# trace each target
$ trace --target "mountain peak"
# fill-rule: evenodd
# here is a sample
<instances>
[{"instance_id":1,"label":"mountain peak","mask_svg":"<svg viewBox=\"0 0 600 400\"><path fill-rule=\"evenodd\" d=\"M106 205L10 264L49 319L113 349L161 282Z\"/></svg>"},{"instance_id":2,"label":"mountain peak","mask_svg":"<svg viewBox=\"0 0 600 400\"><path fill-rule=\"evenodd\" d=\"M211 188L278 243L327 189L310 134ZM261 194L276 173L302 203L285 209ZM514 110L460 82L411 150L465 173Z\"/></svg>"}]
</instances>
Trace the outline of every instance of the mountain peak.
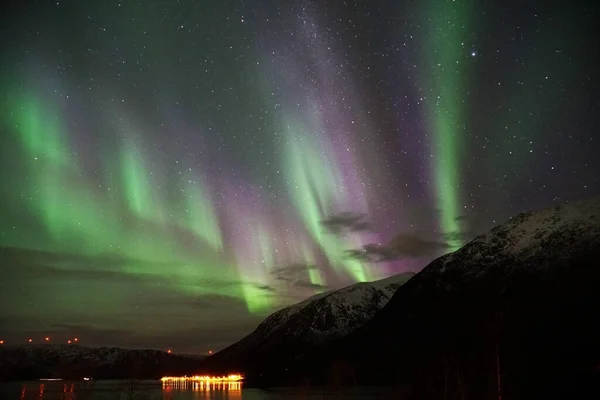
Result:
<instances>
[{"instance_id":1,"label":"mountain peak","mask_svg":"<svg viewBox=\"0 0 600 400\"><path fill-rule=\"evenodd\" d=\"M535 259L534 267L541 268L569 255L598 244L600 233L600 195L585 200L557 205L535 211L524 212L474 239L459 250L441 257L431 263L419 274L419 278L435 274L460 271L470 277L477 276L485 273L496 265L520 265L522 261Z\"/></svg>"},{"instance_id":2,"label":"mountain peak","mask_svg":"<svg viewBox=\"0 0 600 400\"><path fill-rule=\"evenodd\" d=\"M587 230L597 231L600 227L600 195L592 198L570 203L561 204L535 211L530 211L522 213L503 224L494 228L489 232L476 238L472 243L476 244L500 238L510 239L506 244L503 251L515 254L530 250L537 247L557 231L574 230L578 231Z\"/></svg>"},{"instance_id":3,"label":"mountain peak","mask_svg":"<svg viewBox=\"0 0 600 400\"><path fill-rule=\"evenodd\" d=\"M396 292L393 297L375 317L332 350L320 363L324 365L339 356L356 369L356 376L369 383L390 383L403 379L405 385L419 392L431 387L440 391L432 398L451 397L448 393L454 391L454 398L462 398L464 387L477 388L478 392L467 398L484 398L487 389L496 390L500 373L513 391L517 390L524 396L505 396L520 398L538 398L545 382L555 382L549 390L554 394L560 390L570 394L555 398L573 398L583 379L593 379L593 370L600 359L600 349L597 338L600 333L596 321L600 297L597 289L600 282L600 271L597 267L600 256L600 195L592 198L523 213L479 236L459 250L436 259ZM395 370L371 371L370 365L381 365L395 363ZM450 378L451 387L434 380L440 377ZM309 360L302 367L309 371L315 360ZM429 371L443 371L442 375L432 375Z\"/></svg>"},{"instance_id":4,"label":"mountain peak","mask_svg":"<svg viewBox=\"0 0 600 400\"><path fill-rule=\"evenodd\" d=\"M239 368L246 363L260 364L260 359L277 354L284 358L288 355L293 358L302 357L303 351L313 351L315 347L323 346L352 332L372 318L389 300L398 287L407 282L415 274L407 272L374 282L357 283L341 289L315 295L301 302L278 311L268 317L250 334L238 342L207 359L204 366L214 369L222 367Z\"/></svg>"}]
</instances>

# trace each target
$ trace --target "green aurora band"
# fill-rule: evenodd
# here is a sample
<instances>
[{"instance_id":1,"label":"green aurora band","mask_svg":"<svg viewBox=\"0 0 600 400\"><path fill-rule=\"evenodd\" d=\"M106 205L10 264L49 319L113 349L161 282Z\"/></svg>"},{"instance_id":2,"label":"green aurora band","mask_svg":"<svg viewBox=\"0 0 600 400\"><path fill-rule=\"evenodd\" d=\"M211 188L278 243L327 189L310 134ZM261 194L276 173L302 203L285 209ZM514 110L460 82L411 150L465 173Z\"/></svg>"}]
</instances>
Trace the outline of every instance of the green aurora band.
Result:
<instances>
[{"instance_id":1,"label":"green aurora band","mask_svg":"<svg viewBox=\"0 0 600 400\"><path fill-rule=\"evenodd\" d=\"M335 159L332 154L327 154L325 144L310 143L313 136L307 134L308 129L303 129L301 125L297 125L292 118L284 118L284 125L286 129L286 148L282 153L285 158L283 163L286 167L288 188L292 201L310 234L331 263L336 268L342 267L354 279L359 282L364 282L370 279L367 270L360 261L346 258L341 253L345 247L343 242L338 238L324 231L321 221L335 212L332 205L344 203L345 199L342 187L342 176L335 163ZM321 276L317 271L311 271L310 275L311 283L319 285L323 284Z\"/></svg>"},{"instance_id":2,"label":"green aurora band","mask_svg":"<svg viewBox=\"0 0 600 400\"><path fill-rule=\"evenodd\" d=\"M460 140L465 121L465 114L461 106L466 102L463 97L465 72L463 66L465 58L465 45L468 41L468 21L470 4L466 1L442 1L428 0L429 17L424 26L428 27L427 37L424 41L427 62L424 74L421 78L421 84L424 89L425 102L427 109L427 119L430 123L434 153L432 166L435 192L441 214L440 226L444 234L450 236L448 243L452 252L462 246L461 240L452 236L462 230L457 219L460 215L459 182L459 165L461 146Z\"/></svg>"},{"instance_id":3,"label":"green aurora band","mask_svg":"<svg viewBox=\"0 0 600 400\"><path fill-rule=\"evenodd\" d=\"M283 261L276 258L277 245L273 228L263 224L261 218L252 217L241 210L238 220L253 218L244 225L251 227L241 248L254 249L252 254L241 253L232 264L223 262L224 239L210 192L198 171L182 168L184 176L159 178L164 170L155 158L150 162L148 150L142 148L139 124L123 116L114 127L120 141L119 151L103 156L101 183L95 187L78 164L78 156L69 146L70 133L61 122L61 112L50 107L44 98L18 88L8 107L9 123L23 153L22 159L31 160L27 172L27 200L53 241L40 250L50 250L102 258L108 261L101 269L119 271L139 277L150 276L161 279L183 293L202 294L212 293L233 296L244 301L250 313L261 314L273 309L273 299L260 287L269 281L269 271ZM315 251L322 253L338 273L361 282L371 279L367 269L359 260L345 259L343 251L350 243L324 231L320 221L335 211L335 206L347 204L348 199L343 190L342 175L325 143L312 142L313 138L300 138L299 134L306 130L289 127L282 166L288 177L290 199L297 209L308 234L317 245L318 251L304 239L288 238L287 254L308 266L307 274L315 293L327 287L325 276L316 265ZM192 233L211 252L199 254L187 250L173 233L176 227ZM237 281L241 278L246 282L237 289L202 283L222 280ZM175 205L163 198L158 189L167 181L177 200ZM67 271L78 267L72 263L58 266ZM32 247L16 239L15 245L25 248Z\"/></svg>"},{"instance_id":4,"label":"green aurora band","mask_svg":"<svg viewBox=\"0 0 600 400\"><path fill-rule=\"evenodd\" d=\"M205 284L216 280L239 281L236 269L220 260L219 253L222 247L222 241L213 207L207 194L198 181L187 180L182 191L186 199L176 207L185 214L177 222L175 210L164 210L153 190L152 175L133 141L123 140L120 168L114 168L122 173L121 186L110 187L108 192L92 187L78 166L76 154L69 147L68 132L61 123L60 112L52 108L41 97L17 87L11 91L12 99L6 106L4 120L9 131L14 132L23 160L29 160L25 173L24 204L19 205L35 211L52 241L37 248L25 238L34 236L31 227L5 242L27 249L46 251L60 251L68 254L102 258L107 262L98 269L124 272L141 277L151 276L183 292L200 294L215 293L244 299L243 290L224 286ZM185 250L173 234L173 228L179 224L196 235L198 241L213 249L213 256L204 252L200 262L197 255ZM72 262L55 266L66 271L81 268ZM124 214L122 204L126 204L129 213ZM173 221L165 221L167 215L173 216Z\"/></svg>"}]
</instances>

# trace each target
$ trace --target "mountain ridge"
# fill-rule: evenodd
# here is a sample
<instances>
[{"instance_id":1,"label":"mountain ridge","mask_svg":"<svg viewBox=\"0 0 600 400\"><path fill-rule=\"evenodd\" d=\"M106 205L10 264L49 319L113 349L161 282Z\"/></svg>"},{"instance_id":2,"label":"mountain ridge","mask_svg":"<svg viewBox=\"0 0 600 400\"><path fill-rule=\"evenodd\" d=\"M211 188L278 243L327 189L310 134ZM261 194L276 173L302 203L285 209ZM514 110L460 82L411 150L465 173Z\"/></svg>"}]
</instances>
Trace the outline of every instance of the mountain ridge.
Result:
<instances>
[{"instance_id":1,"label":"mountain ridge","mask_svg":"<svg viewBox=\"0 0 600 400\"><path fill-rule=\"evenodd\" d=\"M418 398L455 398L459 399L498 398L498 384L506 398L538 398L541 393L552 398L553 391L565 398L576 396L581 388L600 387L600 376L596 372L600 363L600 329L595 327L600 300L597 288L600 282L600 195L587 199L520 214L471 241L455 252L439 257L397 289L387 304L367 322L348 335L333 342L321 351L297 361L275 357L250 365L246 372L248 385L279 386L302 385L308 380L316 384L346 383L355 384L399 385ZM548 380L553 382L552 386L543 385Z\"/></svg>"},{"instance_id":2,"label":"mountain ridge","mask_svg":"<svg viewBox=\"0 0 600 400\"><path fill-rule=\"evenodd\" d=\"M591 198L523 213L479 236L457 251L434 260L404 286L398 289L386 306L368 323L336 345L324 358L343 360L356 368L356 373L367 383L384 383L402 379L409 386L421 385L417 391L422 393L426 386L442 386L441 377L433 383L434 378L415 372L418 368L448 371L451 358L455 368L469 370L459 378L455 376L455 395L460 397L467 378L475 392L494 392L496 376L495 354L506 367L504 394L538 396L542 391L539 386L547 379L561 381L554 389L566 397L577 395L572 391L584 382L592 386L600 382L593 371L595 365L600 365L600 348L595 338L600 332L592 322L600 303L600 297L596 289L600 283L600 195ZM396 373L384 370L379 374L370 374L362 365L385 363L400 357ZM412 344L404 349L394 344L399 341Z\"/></svg>"},{"instance_id":3,"label":"mountain ridge","mask_svg":"<svg viewBox=\"0 0 600 400\"><path fill-rule=\"evenodd\" d=\"M270 315L251 333L236 343L207 358L202 367L211 371L241 369L265 355L278 353L283 357L300 358L303 352L315 351L333 340L346 335L371 318L390 298L395 289L408 281L415 274L407 272L377 281L357 283L344 288L312 296L303 301L287 307ZM294 343L295 355L287 351L280 352L281 349L289 347L290 343Z\"/></svg>"},{"instance_id":4,"label":"mountain ridge","mask_svg":"<svg viewBox=\"0 0 600 400\"><path fill-rule=\"evenodd\" d=\"M78 345L54 344L22 344L20 345L4 345L0 347L0 380L22 380L48 378L59 378L64 379L89 377L97 379L159 378L165 375L178 374L182 375L194 373L204 357L174 354L152 349L126 349L115 347L87 347Z\"/></svg>"}]
</instances>

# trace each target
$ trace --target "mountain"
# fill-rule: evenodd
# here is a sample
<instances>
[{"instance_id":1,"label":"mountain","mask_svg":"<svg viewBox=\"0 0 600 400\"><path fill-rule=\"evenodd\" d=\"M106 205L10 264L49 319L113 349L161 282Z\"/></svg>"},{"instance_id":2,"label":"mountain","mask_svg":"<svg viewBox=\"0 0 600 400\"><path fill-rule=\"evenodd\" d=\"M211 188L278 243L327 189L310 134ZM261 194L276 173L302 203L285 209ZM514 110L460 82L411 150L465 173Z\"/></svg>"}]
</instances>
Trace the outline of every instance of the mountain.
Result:
<instances>
[{"instance_id":1,"label":"mountain","mask_svg":"<svg viewBox=\"0 0 600 400\"><path fill-rule=\"evenodd\" d=\"M368 283L359 283L334 291L315 295L301 302L283 309L269 316L258 326L256 330L236 343L206 359L202 367L213 372L227 372L244 371L250 368L258 368L262 365L267 366L282 365L302 358L312 353L317 352L326 345L351 333L368 321L388 302L395 290L408 281L415 274L411 273L404 273L381 280Z\"/></svg>"},{"instance_id":2,"label":"mountain","mask_svg":"<svg viewBox=\"0 0 600 400\"><path fill-rule=\"evenodd\" d=\"M318 354L282 368L278 366L253 368L246 371L249 382L260 386L299 385L307 379L323 384L337 383L396 385L406 399L413 398L478 399L499 398L498 391L504 399L539 398L584 398L585 390L597 392L600 387L600 326L597 322L600 301L600 196L589 199L521 214L481 236L455 252L438 258L398 289L385 307L363 326Z\"/></svg>"},{"instance_id":3,"label":"mountain","mask_svg":"<svg viewBox=\"0 0 600 400\"><path fill-rule=\"evenodd\" d=\"M166 375L180 375L191 374L196 371L201 359L171 354L156 350L135 350L116 348L92 348L75 345L44 345L0 346L0 381L37 379L44 378L61 378L65 379L89 377L96 379L159 378Z\"/></svg>"}]
</instances>

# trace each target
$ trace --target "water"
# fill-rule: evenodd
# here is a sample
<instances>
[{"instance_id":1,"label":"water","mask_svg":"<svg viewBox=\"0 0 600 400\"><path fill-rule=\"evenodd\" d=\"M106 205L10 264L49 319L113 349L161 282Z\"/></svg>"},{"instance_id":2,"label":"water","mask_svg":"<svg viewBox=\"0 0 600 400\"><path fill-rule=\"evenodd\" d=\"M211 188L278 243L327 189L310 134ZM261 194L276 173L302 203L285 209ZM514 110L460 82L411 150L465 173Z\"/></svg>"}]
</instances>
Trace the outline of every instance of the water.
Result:
<instances>
[{"instance_id":1,"label":"water","mask_svg":"<svg viewBox=\"0 0 600 400\"><path fill-rule=\"evenodd\" d=\"M270 390L266 391L258 389L244 389L240 383L227 383L206 385L190 382L184 383L176 386L163 384L159 381L102 381L90 382L44 381L0 383L0 399L5 400L193 400L223 399L232 400L329 400L337 399L372 400L394 399L398 397L384 389L368 388L344 388L339 390L331 389L307 388L295 388Z\"/></svg>"}]
</instances>

